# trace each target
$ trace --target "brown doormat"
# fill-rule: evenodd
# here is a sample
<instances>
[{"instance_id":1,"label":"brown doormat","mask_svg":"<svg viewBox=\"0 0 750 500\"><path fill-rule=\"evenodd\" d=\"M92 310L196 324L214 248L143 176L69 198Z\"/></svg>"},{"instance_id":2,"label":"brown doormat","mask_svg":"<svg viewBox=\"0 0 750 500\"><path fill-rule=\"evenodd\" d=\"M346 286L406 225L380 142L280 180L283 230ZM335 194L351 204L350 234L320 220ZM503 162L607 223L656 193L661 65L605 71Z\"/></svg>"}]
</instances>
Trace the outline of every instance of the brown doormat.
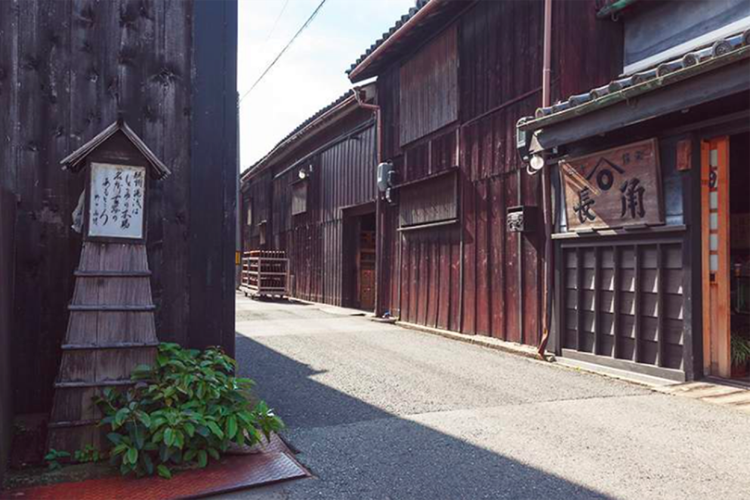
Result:
<instances>
[{"instance_id":1,"label":"brown doormat","mask_svg":"<svg viewBox=\"0 0 750 500\"><path fill-rule=\"evenodd\" d=\"M139 479L117 476L90 480L24 488L0 492L0 500L17 500L21 499L46 500L142 500L162 499L167 500L197 498L254 487L296 478L308 477L309 473L297 462L281 440L274 436L269 446L263 447L259 453L233 456L227 456L203 469L192 469L177 473L169 481L155 476Z\"/></svg>"}]
</instances>

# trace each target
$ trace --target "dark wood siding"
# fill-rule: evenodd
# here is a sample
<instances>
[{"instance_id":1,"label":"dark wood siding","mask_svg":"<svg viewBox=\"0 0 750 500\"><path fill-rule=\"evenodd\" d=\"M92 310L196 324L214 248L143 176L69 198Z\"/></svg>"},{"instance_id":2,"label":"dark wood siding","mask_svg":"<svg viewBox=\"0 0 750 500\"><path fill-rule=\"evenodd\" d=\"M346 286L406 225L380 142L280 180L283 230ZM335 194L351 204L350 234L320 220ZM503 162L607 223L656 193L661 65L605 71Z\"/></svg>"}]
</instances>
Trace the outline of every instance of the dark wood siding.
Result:
<instances>
[{"instance_id":1,"label":"dark wood siding","mask_svg":"<svg viewBox=\"0 0 750 500\"><path fill-rule=\"evenodd\" d=\"M412 226L456 220L458 216L458 179L454 172L426 179L399 189L400 209L399 221L401 227Z\"/></svg>"},{"instance_id":2,"label":"dark wood siding","mask_svg":"<svg viewBox=\"0 0 750 500\"><path fill-rule=\"evenodd\" d=\"M10 455L9 451L13 432L12 370L11 365L12 356L11 345L12 334L14 258L15 198L10 192L0 187L0 483L1 485Z\"/></svg>"},{"instance_id":3,"label":"dark wood siding","mask_svg":"<svg viewBox=\"0 0 750 500\"><path fill-rule=\"evenodd\" d=\"M561 347L576 351L679 370L683 369L684 330L683 261L682 237L674 238L637 240L633 238L591 243L563 243L560 276L560 303Z\"/></svg>"},{"instance_id":4,"label":"dark wood siding","mask_svg":"<svg viewBox=\"0 0 750 500\"><path fill-rule=\"evenodd\" d=\"M454 24L429 43L400 68L400 144L404 145L435 131L458 119L458 71L457 26Z\"/></svg>"},{"instance_id":5,"label":"dark wood siding","mask_svg":"<svg viewBox=\"0 0 750 500\"><path fill-rule=\"evenodd\" d=\"M623 69L623 23L599 19L595 16L596 0L566 0L553 2L552 86L551 101L564 100L573 95L587 92L593 88L606 84L616 78Z\"/></svg>"},{"instance_id":6,"label":"dark wood siding","mask_svg":"<svg viewBox=\"0 0 750 500\"><path fill-rule=\"evenodd\" d=\"M349 120L322 133L290 155L293 159L278 164L245 180L243 201L252 200L254 219L259 222L263 217L271 221L273 237L267 248L286 251L290 261L291 296L307 300L339 305L345 304L343 257L345 249L344 209L372 202L376 199L376 157L375 150L376 132L369 113L361 112ZM294 216L292 208L294 188L301 184L306 184L306 210ZM244 249L259 248L257 228L248 228L245 233ZM303 167L312 167L312 173L305 183L299 183L298 170ZM359 132L351 135L347 132L366 126Z\"/></svg>"},{"instance_id":7,"label":"dark wood siding","mask_svg":"<svg viewBox=\"0 0 750 500\"><path fill-rule=\"evenodd\" d=\"M59 161L121 116L172 171L172 175L149 193L148 253L157 318L157 330L162 338L193 346L223 344L231 353L234 341L233 308L234 195L236 175L236 91L234 63L236 51L236 1L222 2L220 7L205 1L155 1L28 0L0 1L0 182L20 198L17 215L16 314L14 343L15 401L19 412L43 412L49 408L67 316L66 307L73 291L73 271L80 256L80 237L71 231L71 215L83 187L82 178L60 170Z\"/></svg>"},{"instance_id":8,"label":"dark wood siding","mask_svg":"<svg viewBox=\"0 0 750 500\"><path fill-rule=\"evenodd\" d=\"M539 206L539 178L528 176L515 150L515 124L519 117L532 113L541 103L541 32L543 2L481 2L458 19L455 25L459 43L459 96L460 122L455 126L449 125L401 148L392 138L400 135L394 113L404 113L403 105L399 111L389 102L402 84L388 72L379 83L379 95L383 100L384 150L407 182L413 182L458 165L459 225L396 233L399 222L399 207L387 208L385 216L387 237L383 245L384 285L380 288L385 308L407 322L472 334L489 335L505 340L536 344L539 338L541 258L542 240L538 234L506 233L506 208L518 205Z\"/></svg>"}]
</instances>

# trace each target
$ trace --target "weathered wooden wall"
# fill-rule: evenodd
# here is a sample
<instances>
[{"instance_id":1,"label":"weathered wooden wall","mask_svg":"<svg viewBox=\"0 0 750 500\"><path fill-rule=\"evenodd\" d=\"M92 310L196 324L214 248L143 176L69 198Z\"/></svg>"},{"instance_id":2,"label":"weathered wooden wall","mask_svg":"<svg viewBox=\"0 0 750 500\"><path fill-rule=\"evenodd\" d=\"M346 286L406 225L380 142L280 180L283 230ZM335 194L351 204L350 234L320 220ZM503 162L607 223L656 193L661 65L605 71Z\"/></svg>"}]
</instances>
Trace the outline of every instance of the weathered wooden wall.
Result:
<instances>
[{"instance_id":1,"label":"weathered wooden wall","mask_svg":"<svg viewBox=\"0 0 750 500\"><path fill-rule=\"evenodd\" d=\"M459 63L458 74L460 120L404 147L396 143L398 126L404 123L403 105L399 111L390 102L400 94L397 65L380 78L379 93L383 107L385 154L395 162L406 182L412 182L435 174L453 166L459 166L459 217L457 225L399 233L395 208L386 213L386 237L383 254L387 284L381 288L381 298L391 312L406 322L530 343L536 343L538 331L539 238L534 235L505 234L506 207L522 204L538 205L538 182L526 175L515 151L513 139L515 120L540 104L542 2L481 2L457 20Z\"/></svg>"},{"instance_id":2,"label":"weathered wooden wall","mask_svg":"<svg viewBox=\"0 0 750 500\"><path fill-rule=\"evenodd\" d=\"M7 466L12 435L12 426L13 411L12 390L13 372L11 368L12 353L11 348L11 340L13 336L13 329L12 315L13 311L14 255L15 206L16 202L15 196L0 186L0 485L3 485L3 476Z\"/></svg>"},{"instance_id":3,"label":"weathered wooden wall","mask_svg":"<svg viewBox=\"0 0 750 500\"><path fill-rule=\"evenodd\" d=\"M540 303L543 250L540 179L528 175L515 150L515 124L520 117L531 115L541 103L543 20L543 1L518 2L479 2L446 29L458 28L458 72L459 120L408 144L402 145L400 127L410 120L413 113L405 117L399 61L378 79L378 93L383 112L384 157L393 161L404 182L412 182L435 174L452 166L459 165L459 222L453 226L398 233L398 208L389 208L384 215L383 282L379 292L386 309L406 322L531 344L539 342L541 311ZM621 27L596 20L594 1L555 2L553 90L558 94L568 95L608 81L621 70L621 56L613 55L621 43ZM536 232L523 234L506 232L506 209L518 205L537 207Z\"/></svg>"},{"instance_id":4,"label":"weathered wooden wall","mask_svg":"<svg viewBox=\"0 0 750 500\"><path fill-rule=\"evenodd\" d=\"M344 285L345 221L344 209L375 201L376 157L375 152L376 130L370 112L363 110L356 112L341 123L329 128L304 145L300 145L290 158L250 177L243 187L243 207L252 204L253 224L244 226L244 250L260 248L258 222L265 220L269 221L267 249L285 250L290 260L291 297L343 306L347 301ZM298 170L312 166L312 173L308 180L306 212L292 216L292 185L299 181ZM298 161L300 166L284 172Z\"/></svg>"},{"instance_id":5,"label":"weathered wooden wall","mask_svg":"<svg viewBox=\"0 0 750 500\"><path fill-rule=\"evenodd\" d=\"M176 0L11 0L0 2L0 146L0 182L21 198L17 218L16 312L14 345L15 401L19 412L43 411L49 408L73 283L73 272L80 254L80 237L70 230L72 212L82 189L82 179L62 171L58 162L121 115L174 173L151 190L148 229L148 250L157 315L157 330L161 338L196 347L221 344L231 353L234 345L234 213L236 177L236 1Z\"/></svg>"}]
</instances>

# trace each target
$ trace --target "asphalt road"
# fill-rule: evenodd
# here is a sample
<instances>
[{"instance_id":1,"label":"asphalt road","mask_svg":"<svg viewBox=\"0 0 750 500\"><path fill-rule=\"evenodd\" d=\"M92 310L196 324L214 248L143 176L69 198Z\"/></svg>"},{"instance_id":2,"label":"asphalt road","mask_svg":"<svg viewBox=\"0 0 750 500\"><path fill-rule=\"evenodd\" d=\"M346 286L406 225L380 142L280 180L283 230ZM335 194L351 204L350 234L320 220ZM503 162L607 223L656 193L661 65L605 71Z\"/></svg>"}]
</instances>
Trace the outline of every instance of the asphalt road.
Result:
<instances>
[{"instance_id":1,"label":"asphalt road","mask_svg":"<svg viewBox=\"0 0 750 500\"><path fill-rule=\"evenodd\" d=\"M301 453L297 457L316 477L234 494L223 498L270 499L570 499L579 498L686 499L750 499L750 414L694 400L657 393L635 385L503 353L346 314L324 306L254 302L240 297L237 304L237 356L243 375L256 379L259 393L288 423L283 437Z\"/></svg>"}]
</instances>

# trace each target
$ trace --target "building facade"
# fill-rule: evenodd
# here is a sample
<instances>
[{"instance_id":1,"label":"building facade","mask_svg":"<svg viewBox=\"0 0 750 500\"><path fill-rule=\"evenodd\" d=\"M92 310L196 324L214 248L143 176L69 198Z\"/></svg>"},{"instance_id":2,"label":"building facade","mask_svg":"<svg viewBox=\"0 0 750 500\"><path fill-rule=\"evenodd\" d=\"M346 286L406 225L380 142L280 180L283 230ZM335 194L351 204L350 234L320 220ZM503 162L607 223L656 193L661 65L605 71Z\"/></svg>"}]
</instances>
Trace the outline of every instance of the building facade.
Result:
<instances>
[{"instance_id":1,"label":"building facade","mask_svg":"<svg viewBox=\"0 0 750 500\"><path fill-rule=\"evenodd\" d=\"M746 194L750 184L750 30L750 3L731 0L721 2L631 2L606 6L604 23L623 25L623 62L618 79L544 107L519 122L519 135L529 137L532 158L549 170L555 185L554 266L555 270L554 300L556 322L549 348L558 355L679 380L711 376L732 377L731 344L750 337L750 258L749 207Z\"/></svg>"},{"instance_id":2,"label":"building facade","mask_svg":"<svg viewBox=\"0 0 750 500\"><path fill-rule=\"evenodd\" d=\"M406 323L534 345L540 342L542 317L542 260L544 248L540 178L530 177L515 148L515 121L541 105L544 20L544 1L523 2L417 2L416 6L376 43L350 68L349 77L354 83L376 75L382 128L380 161L391 163L398 175L391 202L381 199L379 226L379 313L388 313ZM617 39L617 30L603 29L593 15L594 2L556 2L554 92L558 94L610 80L619 61L608 50ZM524 214L525 226L508 224L508 214ZM562 28L575 21L587 28L573 31ZM589 45L587 36L599 36L599 44Z\"/></svg>"},{"instance_id":3,"label":"building facade","mask_svg":"<svg viewBox=\"0 0 750 500\"><path fill-rule=\"evenodd\" d=\"M375 293L375 202L377 195L375 184L377 123L370 107L375 99L375 86L367 86L346 93L299 126L263 158L242 175L242 226L244 250L268 249L285 251L290 260L288 290L292 297L335 305L374 310Z\"/></svg>"},{"instance_id":4,"label":"building facade","mask_svg":"<svg viewBox=\"0 0 750 500\"><path fill-rule=\"evenodd\" d=\"M159 340L177 342L190 347L221 345L231 354L234 348L234 285L235 219L237 176L237 99L236 90L237 2L181 1L102 2L83 0L9 0L0 3L0 187L15 200L13 268L2 272L15 271L11 349L13 404L16 414L45 413L50 409L74 283L74 273L81 254L81 236L72 229L72 216L84 187L84 177L64 172L59 162L119 118L125 120L173 173L149 193L148 256Z\"/></svg>"}]
</instances>

